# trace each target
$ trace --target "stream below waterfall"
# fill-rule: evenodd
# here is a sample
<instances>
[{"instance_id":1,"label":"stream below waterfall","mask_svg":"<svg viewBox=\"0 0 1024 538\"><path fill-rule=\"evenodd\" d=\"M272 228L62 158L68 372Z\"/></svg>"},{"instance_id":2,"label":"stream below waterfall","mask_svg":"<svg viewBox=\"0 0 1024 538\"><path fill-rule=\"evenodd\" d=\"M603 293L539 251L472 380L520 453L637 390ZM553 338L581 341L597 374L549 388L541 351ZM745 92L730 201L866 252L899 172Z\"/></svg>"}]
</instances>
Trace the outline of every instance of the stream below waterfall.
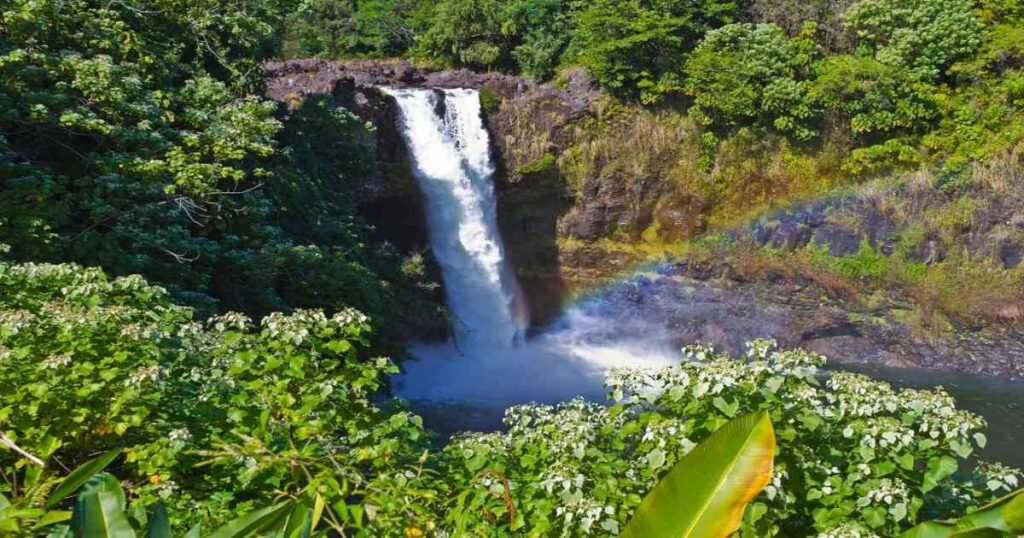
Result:
<instances>
[{"instance_id":1,"label":"stream below waterfall","mask_svg":"<svg viewBox=\"0 0 1024 538\"><path fill-rule=\"evenodd\" d=\"M604 399L603 375L613 367L662 367L680 360L679 342L668 325L653 312L625 313L620 304L599 293L570 307L561 317L526 340L527 309L513 272L506 261L496 217L489 138L481 115L479 97L476 90L384 89L399 104L403 135L410 153L416 178L425 200L430 244L442 271L448 307L453 316L453 339L447 344L414 344L411 349L415 360L405 363L405 372L394 380L398 394L412 402L432 427L444 434L466 429L491 430L499 428L502 411L510 405L530 402L553 403L579 396L600 401ZM983 455L1012 465L1024 466L1024 382L906 368L850 367L903 388L945 386L962 407L983 415L989 422L989 445Z\"/></svg>"}]
</instances>

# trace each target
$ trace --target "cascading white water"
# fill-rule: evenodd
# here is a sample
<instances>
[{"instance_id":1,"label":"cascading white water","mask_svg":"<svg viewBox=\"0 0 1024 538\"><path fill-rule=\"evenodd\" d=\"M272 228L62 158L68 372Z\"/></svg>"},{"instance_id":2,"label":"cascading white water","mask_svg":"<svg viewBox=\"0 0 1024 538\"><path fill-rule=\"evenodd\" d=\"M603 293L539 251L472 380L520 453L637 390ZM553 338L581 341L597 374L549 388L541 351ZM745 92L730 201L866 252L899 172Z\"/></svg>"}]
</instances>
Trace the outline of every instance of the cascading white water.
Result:
<instances>
[{"instance_id":1,"label":"cascading white water","mask_svg":"<svg viewBox=\"0 0 1024 538\"><path fill-rule=\"evenodd\" d=\"M497 227L488 134L483 124L478 93L472 90L386 89L399 105L404 126L404 135L412 157L415 174L426 199L429 235L434 254L442 269L448 305L454 317L454 326L457 345L468 350L509 348L521 339L527 322L518 286L505 261L502 243Z\"/></svg>"},{"instance_id":2,"label":"cascading white water","mask_svg":"<svg viewBox=\"0 0 1024 538\"><path fill-rule=\"evenodd\" d=\"M607 369L619 366L661 366L674 361L666 332L639 319L637 323L608 326L599 309L573 308L548 332L528 342L522 341L527 322L522 294L506 262L497 224L488 134L484 126L476 90L384 89L396 100L401 113L403 135L412 157L414 172L425 199L429 237L435 258L441 265L449 309L454 314L455 345L415 344L412 351L417 360L406 363L406 372L396 380L399 393L410 400L431 402L450 401L496 409L529 401L558 402L578 395L599 398L603 392L602 379Z\"/></svg>"}]
</instances>

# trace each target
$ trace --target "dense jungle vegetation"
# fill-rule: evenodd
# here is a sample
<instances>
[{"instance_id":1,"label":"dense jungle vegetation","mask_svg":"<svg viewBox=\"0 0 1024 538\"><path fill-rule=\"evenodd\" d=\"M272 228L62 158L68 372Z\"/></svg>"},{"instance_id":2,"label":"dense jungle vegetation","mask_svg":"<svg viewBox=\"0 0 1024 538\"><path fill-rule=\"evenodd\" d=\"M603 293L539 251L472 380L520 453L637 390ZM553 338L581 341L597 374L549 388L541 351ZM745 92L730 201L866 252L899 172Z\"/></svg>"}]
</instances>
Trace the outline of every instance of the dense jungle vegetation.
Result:
<instances>
[{"instance_id":1,"label":"dense jungle vegetation","mask_svg":"<svg viewBox=\"0 0 1024 538\"><path fill-rule=\"evenodd\" d=\"M324 97L290 110L261 96L263 60L282 57L408 57L427 64L508 71L559 84L563 70L583 66L615 100L609 107L686 124L694 164L711 172L742 147L771 141L784 164L817 170L805 195L873 174L924 169L944 192L961 193L993 162L1020 166L1024 133L1024 4L1018 0L698 1L688 0L0 0L0 434L0 534L43 535L46 498L68 471L109 450L119 451L107 470L121 483L131 518L142 524L160 501L174 529L212 528L285 499L321 498L325 527L344 536L605 536L618 534L650 488L676 461L732 418L764 409L776 427L779 449L770 483L745 510L740 536L893 537L922 520L956 516L1019 488L1021 471L972 457L986 442L984 419L956 408L945 391L898 390L856 374L816 375L825 358L801 350L776 350L769 341L752 342L747 355L731 359L703 346L685 350L691 360L659 372L615 372L608 378L609 406L582 401L508 409L506 433L462 434L441 446L416 415L386 392L402 318L439 316L424 259L378 242L355 211L353 191L373 171L369 127ZM731 179L693 186L715 198L722 222L763 200L745 200L750 184L736 170ZM816 259L858 276L881 262L867 246L859 259ZM764 162L739 156L748 170Z\"/></svg>"}]
</instances>

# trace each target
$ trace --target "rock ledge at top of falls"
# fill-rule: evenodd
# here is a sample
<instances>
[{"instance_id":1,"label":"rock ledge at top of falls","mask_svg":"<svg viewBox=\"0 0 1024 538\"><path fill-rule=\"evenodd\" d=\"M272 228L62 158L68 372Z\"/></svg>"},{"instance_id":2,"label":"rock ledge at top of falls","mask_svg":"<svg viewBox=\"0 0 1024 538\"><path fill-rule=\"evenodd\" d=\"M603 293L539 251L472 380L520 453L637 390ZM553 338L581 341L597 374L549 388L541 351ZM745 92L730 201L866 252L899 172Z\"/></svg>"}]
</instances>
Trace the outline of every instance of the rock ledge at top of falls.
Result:
<instances>
[{"instance_id":1,"label":"rock ledge at top of falls","mask_svg":"<svg viewBox=\"0 0 1024 538\"><path fill-rule=\"evenodd\" d=\"M313 59L268 62L264 65L268 95L275 99L285 101L313 94L332 94L339 83L358 88L378 87L469 88L478 89L485 86L505 98L522 94L537 86L528 79L494 72L480 73L464 69L450 69L440 70L417 67L404 60L365 60L333 61Z\"/></svg>"},{"instance_id":2,"label":"rock ledge at top of falls","mask_svg":"<svg viewBox=\"0 0 1024 538\"><path fill-rule=\"evenodd\" d=\"M485 88L504 102L518 100L557 102L565 109L559 116L558 126L588 110L593 102L600 98L601 91L595 81L581 69L570 70L564 74L564 84L558 86L546 83L540 84L527 78L495 72L475 72L464 68L450 69L436 69L415 66L405 60L357 60L335 61L311 59L266 62L264 68L267 96L294 106L310 95L326 94L344 98L352 94L382 87L455 89L460 88L481 89Z\"/></svg>"}]
</instances>

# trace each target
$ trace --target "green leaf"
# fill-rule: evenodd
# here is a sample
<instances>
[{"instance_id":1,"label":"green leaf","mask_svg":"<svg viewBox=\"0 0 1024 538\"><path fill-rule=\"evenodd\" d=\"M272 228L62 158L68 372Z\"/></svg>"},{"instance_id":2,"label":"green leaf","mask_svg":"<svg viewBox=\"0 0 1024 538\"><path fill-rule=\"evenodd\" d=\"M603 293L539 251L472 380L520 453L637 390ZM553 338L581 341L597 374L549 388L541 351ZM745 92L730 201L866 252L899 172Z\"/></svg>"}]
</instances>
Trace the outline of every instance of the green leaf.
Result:
<instances>
[{"instance_id":1,"label":"green leaf","mask_svg":"<svg viewBox=\"0 0 1024 538\"><path fill-rule=\"evenodd\" d=\"M98 492L108 492L114 495L118 500L119 506L123 511L126 507L126 497L116 477L108 473L102 472L93 476L85 482L80 491L79 495L87 493Z\"/></svg>"},{"instance_id":2,"label":"green leaf","mask_svg":"<svg viewBox=\"0 0 1024 538\"><path fill-rule=\"evenodd\" d=\"M33 528L35 530L41 529L54 524L64 522L70 519L72 515L72 511L64 511L52 510L45 513L36 523Z\"/></svg>"},{"instance_id":3,"label":"green leaf","mask_svg":"<svg viewBox=\"0 0 1024 538\"><path fill-rule=\"evenodd\" d=\"M252 511L224 525L211 534L206 538L239 538L248 537L265 531L285 522L290 512L293 502L289 500L277 504Z\"/></svg>"},{"instance_id":4,"label":"green leaf","mask_svg":"<svg viewBox=\"0 0 1024 538\"><path fill-rule=\"evenodd\" d=\"M715 397L712 402L714 406L724 414L730 417L734 417L739 407L737 402L728 402L721 397Z\"/></svg>"},{"instance_id":5,"label":"green leaf","mask_svg":"<svg viewBox=\"0 0 1024 538\"><path fill-rule=\"evenodd\" d=\"M746 506L768 483L771 477L775 448L775 438L768 412L763 411L733 420L718 430L678 462L638 506L636 513L622 534L622 538L724 538L738 529Z\"/></svg>"},{"instance_id":6,"label":"green leaf","mask_svg":"<svg viewBox=\"0 0 1024 538\"><path fill-rule=\"evenodd\" d=\"M964 531L957 531L950 535L951 538L1008 538L1007 533L996 529L988 528L980 528L976 529L972 529Z\"/></svg>"},{"instance_id":7,"label":"green leaf","mask_svg":"<svg viewBox=\"0 0 1024 538\"><path fill-rule=\"evenodd\" d=\"M146 538L173 538L172 530L166 510L162 502L157 502L154 512L149 522L146 533Z\"/></svg>"},{"instance_id":8,"label":"green leaf","mask_svg":"<svg viewBox=\"0 0 1024 538\"><path fill-rule=\"evenodd\" d=\"M914 527L903 534L900 538L951 538L1000 536L1024 534L1024 488L997 500L955 521L945 522L925 522Z\"/></svg>"},{"instance_id":9,"label":"green leaf","mask_svg":"<svg viewBox=\"0 0 1024 538\"><path fill-rule=\"evenodd\" d=\"M666 454L663 449L655 448L649 454L648 452L647 458L649 465L652 470L656 470L664 465L666 460Z\"/></svg>"},{"instance_id":10,"label":"green leaf","mask_svg":"<svg viewBox=\"0 0 1024 538\"><path fill-rule=\"evenodd\" d=\"M201 523L198 523L190 529L184 536L183 538L201 538L201 531L202 527Z\"/></svg>"},{"instance_id":11,"label":"green leaf","mask_svg":"<svg viewBox=\"0 0 1024 538\"><path fill-rule=\"evenodd\" d=\"M67 538L72 536L70 526L66 525L60 525L51 529L46 536L46 538Z\"/></svg>"},{"instance_id":12,"label":"green leaf","mask_svg":"<svg viewBox=\"0 0 1024 538\"><path fill-rule=\"evenodd\" d=\"M78 467L62 481L60 485L56 488L50 496L45 506L48 510L54 507L61 501L76 491L92 477L107 467L120 453L120 449L115 449L108 452Z\"/></svg>"},{"instance_id":13,"label":"green leaf","mask_svg":"<svg viewBox=\"0 0 1024 538\"><path fill-rule=\"evenodd\" d=\"M934 489L943 480L957 471L958 467L957 460L949 456L943 456L940 458L931 458L928 462L927 470L926 470L922 486L922 492L926 493Z\"/></svg>"},{"instance_id":14,"label":"green leaf","mask_svg":"<svg viewBox=\"0 0 1024 538\"><path fill-rule=\"evenodd\" d=\"M117 538L135 538L136 534L129 522L123 508L122 498L114 491L96 489L79 495L72 518L71 527L76 537Z\"/></svg>"},{"instance_id":15,"label":"green leaf","mask_svg":"<svg viewBox=\"0 0 1024 538\"><path fill-rule=\"evenodd\" d=\"M318 525L325 507L325 501L320 493L316 493L314 498L314 502L312 514L312 521L311 528L315 529Z\"/></svg>"}]
</instances>

